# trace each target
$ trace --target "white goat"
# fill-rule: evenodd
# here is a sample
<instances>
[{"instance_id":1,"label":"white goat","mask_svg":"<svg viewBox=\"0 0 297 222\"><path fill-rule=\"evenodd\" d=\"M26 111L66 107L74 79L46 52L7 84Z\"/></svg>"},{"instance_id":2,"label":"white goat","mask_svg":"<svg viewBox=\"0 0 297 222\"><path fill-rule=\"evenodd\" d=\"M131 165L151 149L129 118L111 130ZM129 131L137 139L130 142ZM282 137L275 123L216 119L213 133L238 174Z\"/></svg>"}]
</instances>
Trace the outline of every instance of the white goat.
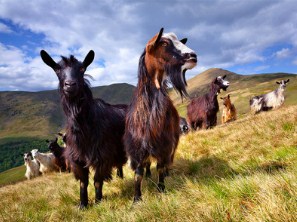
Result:
<instances>
[{"instance_id":1,"label":"white goat","mask_svg":"<svg viewBox=\"0 0 297 222\"><path fill-rule=\"evenodd\" d=\"M26 168L26 171L25 176L28 180L34 177L36 177L40 175L40 171L39 170L40 166L38 162L35 159L34 160L31 152L27 152L29 153L24 153L24 160Z\"/></svg>"},{"instance_id":2,"label":"white goat","mask_svg":"<svg viewBox=\"0 0 297 222\"><path fill-rule=\"evenodd\" d=\"M40 172L44 175L46 173L53 171L58 171L58 168L55 163L55 156L51 153L41 153L37 150L39 149L34 149L31 151L33 156L40 164Z\"/></svg>"},{"instance_id":3,"label":"white goat","mask_svg":"<svg viewBox=\"0 0 297 222\"><path fill-rule=\"evenodd\" d=\"M276 90L273 91L263 95L253 97L250 101L250 106L252 113L256 114L262 111L266 111L280 107L284 102L284 92L286 85L289 81L289 79L287 80L281 80L281 82L275 82L280 85L279 86Z\"/></svg>"}]
</instances>

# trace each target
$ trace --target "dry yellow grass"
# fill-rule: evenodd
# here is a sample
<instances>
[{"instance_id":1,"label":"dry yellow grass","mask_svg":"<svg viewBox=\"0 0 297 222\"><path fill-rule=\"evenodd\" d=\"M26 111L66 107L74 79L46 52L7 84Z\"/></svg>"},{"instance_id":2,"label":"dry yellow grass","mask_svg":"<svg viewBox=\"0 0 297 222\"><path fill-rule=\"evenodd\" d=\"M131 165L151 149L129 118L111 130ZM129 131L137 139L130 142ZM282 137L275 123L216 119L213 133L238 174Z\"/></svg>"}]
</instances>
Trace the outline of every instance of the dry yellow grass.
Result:
<instances>
[{"instance_id":1,"label":"dry yellow grass","mask_svg":"<svg viewBox=\"0 0 297 222\"><path fill-rule=\"evenodd\" d=\"M89 208L82 211L78 210L77 205L79 198L79 183L73 179L72 174L53 174L0 188L0 221L133 221L246 221L250 222L263 221L297 221L297 106L291 106L253 116L248 116L226 125L222 125L211 130L194 132L182 137L180 141L175 161L169 176L165 180L167 190L166 194L160 194L156 188L156 172L153 168L152 178L144 181L143 188L143 201L137 204L132 205L133 189L133 173L127 165L124 169L125 178L122 180L117 178L104 185L104 200L98 205L91 204ZM94 189L90 180L89 193L89 202L94 203Z\"/></svg>"}]
</instances>

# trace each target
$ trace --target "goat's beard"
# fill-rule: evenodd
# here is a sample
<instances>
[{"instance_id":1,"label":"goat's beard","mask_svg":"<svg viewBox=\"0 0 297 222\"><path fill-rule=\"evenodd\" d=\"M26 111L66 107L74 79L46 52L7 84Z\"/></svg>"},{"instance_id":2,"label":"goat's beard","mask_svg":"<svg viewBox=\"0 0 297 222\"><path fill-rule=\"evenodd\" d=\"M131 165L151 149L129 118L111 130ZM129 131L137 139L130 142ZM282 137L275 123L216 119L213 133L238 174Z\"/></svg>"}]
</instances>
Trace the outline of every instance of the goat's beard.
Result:
<instances>
[{"instance_id":1,"label":"goat's beard","mask_svg":"<svg viewBox=\"0 0 297 222\"><path fill-rule=\"evenodd\" d=\"M181 67L182 66L168 66L164 69L167 74L169 78L170 83L171 83L175 90L179 92L180 96L183 98L189 97L189 96L186 90L187 82L186 84L185 74L186 70L185 68L182 72Z\"/></svg>"}]
</instances>

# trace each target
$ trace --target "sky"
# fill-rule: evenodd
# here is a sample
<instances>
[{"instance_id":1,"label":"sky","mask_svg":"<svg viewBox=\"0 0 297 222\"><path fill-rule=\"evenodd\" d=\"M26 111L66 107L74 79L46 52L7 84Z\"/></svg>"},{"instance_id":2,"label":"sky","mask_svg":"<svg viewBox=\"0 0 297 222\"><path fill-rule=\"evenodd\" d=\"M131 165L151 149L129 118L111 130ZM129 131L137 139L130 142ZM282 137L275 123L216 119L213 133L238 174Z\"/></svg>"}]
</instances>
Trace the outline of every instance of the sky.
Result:
<instances>
[{"instance_id":1,"label":"sky","mask_svg":"<svg viewBox=\"0 0 297 222\"><path fill-rule=\"evenodd\" d=\"M253 74L278 72L297 73L297 5L295 0L124 0L8 0L0 0L0 91L37 91L57 89L58 85L58 80L53 70L43 63L39 54L41 49L46 50L57 63L64 56L74 55L78 60L82 61L91 49L95 51L95 60L88 68L86 72L95 78L91 82L92 86L108 85L116 83L127 83L137 85L138 60L147 42L164 26L164 32L173 32L180 38L188 38L187 46L194 50L198 56L198 65L192 70L187 71L187 80L210 68L222 68L240 74Z\"/></svg>"}]
</instances>

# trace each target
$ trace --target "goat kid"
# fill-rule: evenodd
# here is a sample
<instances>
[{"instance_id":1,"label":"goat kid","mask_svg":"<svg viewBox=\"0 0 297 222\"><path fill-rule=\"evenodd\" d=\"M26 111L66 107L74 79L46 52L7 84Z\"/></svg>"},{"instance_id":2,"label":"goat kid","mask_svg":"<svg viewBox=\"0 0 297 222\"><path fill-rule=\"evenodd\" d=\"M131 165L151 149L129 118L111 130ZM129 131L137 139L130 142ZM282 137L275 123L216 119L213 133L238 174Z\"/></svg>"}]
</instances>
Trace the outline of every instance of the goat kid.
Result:
<instances>
[{"instance_id":1,"label":"goat kid","mask_svg":"<svg viewBox=\"0 0 297 222\"><path fill-rule=\"evenodd\" d=\"M39 172L40 166L39 162L35 159L33 157L31 152L27 152L29 153L24 153L23 156L26 168L26 171L25 176L28 180L32 178L36 177L40 175L40 170Z\"/></svg>"},{"instance_id":2,"label":"goat kid","mask_svg":"<svg viewBox=\"0 0 297 222\"><path fill-rule=\"evenodd\" d=\"M224 101L223 102L224 107L222 113L222 118L221 120L222 124L232 121L236 120L237 118L237 112L235 107L234 104L231 103L230 95L229 93L226 97L222 97L220 98Z\"/></svg>"},{"instance_id":3,"label":"goat kid","mask_svg":"<svg viewBox=\"0 0 297 222\"><path fill-rule=\"evenodd\" d=\"M70 167L66 159L65 158L65 148L61 147L58 143L58 138L55 138L55 140L50 140L52 141L46 140L46 141L48 144L48 149L52 152L55 157L55 163L59 168L60 172L64 172L66 171L70 172Z\"/></svg>"}]
</instances>

